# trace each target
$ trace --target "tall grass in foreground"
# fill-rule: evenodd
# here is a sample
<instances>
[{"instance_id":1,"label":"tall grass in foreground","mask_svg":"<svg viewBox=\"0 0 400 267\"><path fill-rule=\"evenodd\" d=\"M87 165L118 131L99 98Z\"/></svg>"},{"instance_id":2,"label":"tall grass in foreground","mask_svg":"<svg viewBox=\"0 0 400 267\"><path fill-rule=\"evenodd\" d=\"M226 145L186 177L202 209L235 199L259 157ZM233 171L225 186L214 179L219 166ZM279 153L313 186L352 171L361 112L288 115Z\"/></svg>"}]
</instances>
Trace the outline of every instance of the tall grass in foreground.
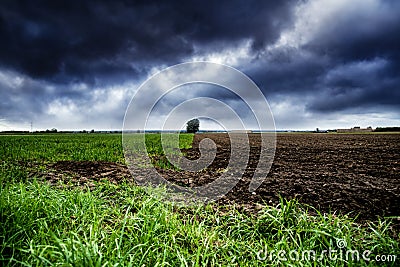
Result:
<instances>
[{"instance_id":1,"label":"tall grass in foreground","mask_svg":"<svg viewBox=\"0 0 400 267\"><path fill-rule=\"evenodd\" d=\"M327 256L313 260L294 260L286 254L287 262L271 251L296 251L301 255L309 250L314 250L317 256L329 248L338 250L337 239L346 241L346 250L372 251L370 259L379 254L399 254L398 237L391 237L390 224L386 222L372 223L365 227L361 227L348 218L321 214L311 218L296 201L282 202L275 208L267 207L256 217L248 216L232 208L224 212L216 210L212 205L193 207L178 207L158 201L156 191L150 196L145 193L142 188L127 184L115 185L107 183L99 184L94 191L57 189L34 181L23 183L16 182L2 185L0 196L0 264L21 265L102 266L114 266L118 264L125 266L257 266L287 264L313 266L317 265L352 266L365 266L379 262L332 260ZM389 266L397 262L389 262Z\"/></svg>"}]
</instances>

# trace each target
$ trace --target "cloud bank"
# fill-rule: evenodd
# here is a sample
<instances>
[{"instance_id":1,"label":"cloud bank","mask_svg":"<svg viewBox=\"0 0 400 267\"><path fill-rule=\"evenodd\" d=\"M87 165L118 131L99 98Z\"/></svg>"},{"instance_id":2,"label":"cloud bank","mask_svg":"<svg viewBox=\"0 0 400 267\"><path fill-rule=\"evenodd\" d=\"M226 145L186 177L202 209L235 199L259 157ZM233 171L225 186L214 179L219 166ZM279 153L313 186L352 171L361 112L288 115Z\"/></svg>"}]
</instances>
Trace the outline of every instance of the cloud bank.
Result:
<instances>
[{"instance_id":1,"label":"cloud bank","mask_svg":"<svg viewBox=\"0 0 400 267\"><path fill-rule=\"evenodd\" d=\"M159 70L181 62L204 60L231 65L252 78L270 102L278 129L303 129L348 127L356 125L365 126L387 126L400 124L400 48L400 2L387 0L311 0L307 1L190 1L166 3L155 1L29 1L23 2L6 1L0 5L0 130L29 129L32 121L35 129L57 128L62 129L120 129L127 104L141 83ZM223 90L209 89L198 89L194 87L163 99L159 111L173 107L179 99L201 96L213 97L230 104L240 115L248 112L236 97Z\"/></svg>"}]
</instances>

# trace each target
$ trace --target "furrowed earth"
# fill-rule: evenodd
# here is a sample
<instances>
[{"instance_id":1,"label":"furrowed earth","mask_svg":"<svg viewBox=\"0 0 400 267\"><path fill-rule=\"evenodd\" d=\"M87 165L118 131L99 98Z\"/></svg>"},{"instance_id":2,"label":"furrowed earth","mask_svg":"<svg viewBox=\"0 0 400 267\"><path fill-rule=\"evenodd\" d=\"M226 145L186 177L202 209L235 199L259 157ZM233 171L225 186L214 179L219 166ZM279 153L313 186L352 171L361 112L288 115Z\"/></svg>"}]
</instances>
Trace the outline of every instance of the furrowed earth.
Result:
<instances>
[{"instance_id":1,"label":"furrowed earth","mask_svg":"<svg viewBox=\"0 0 400 267\"><path fill-rule=\"evenodd\" d=\"M381 216L400 216L400 154L400 134L295 134L283 133L277 135L277 143L275 157L270 171L261 186L253 193L249 192L249 184L257 165L260 152L260 143L261 139L259 134L249 134L250 148L250 158L242 178L234 188L216 203L222 205L235 205L246 212L255 213L265 205L277 205L282 197L287 200L295 198L301 203L307 204L321 212L348 214L361 220L375 220ZM114 183L133 179L125 165L115 163L95 161L61 161L47 166L47 171L40 175L53 184L61 180L67 180L70 184L94 187L96 181L107 179ZM166 179L179 185L191 187L207 184L218 178L228 165L230 154L230 142L228 134L217 133L195 134L193 141L193 148L183 151L188 159L199 159L200 153L198 148L201 140L205 138L211 138L217 145L217 153L213 163L204 170L195 173L184 171L157 168L158 172ZM311 207L310 213L316 213Z\"/></svg>"}]
</instances>

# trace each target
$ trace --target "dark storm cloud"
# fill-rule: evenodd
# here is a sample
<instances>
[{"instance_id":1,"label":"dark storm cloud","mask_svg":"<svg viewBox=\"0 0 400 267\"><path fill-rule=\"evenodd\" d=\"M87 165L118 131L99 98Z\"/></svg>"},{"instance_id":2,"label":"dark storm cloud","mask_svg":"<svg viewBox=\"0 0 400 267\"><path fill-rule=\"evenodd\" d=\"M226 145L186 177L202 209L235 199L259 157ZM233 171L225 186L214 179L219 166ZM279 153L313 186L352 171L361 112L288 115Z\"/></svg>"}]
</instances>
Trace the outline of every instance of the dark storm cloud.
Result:
<instances>
[{"instance_id":1,"label":"dark storm cloud","mask_svg":"<svg viewBox=\"0 0 400 267\"><path fill-rule=\"evenodd\" d=\"M10 120L23 122L35 120L46 114L50 103L57 100L60 101L67 101L73 99L78 101L83 105L91 97L92 93L89 89L78 88L83 85L68 86L58 85L58 86L33 79L27 76L19 74L14 71L6 71L0 69L0 115Z\"/></svg>"},{"instance_id":2,"label":"dark storm cloud","mask_svg":"<svg viewBox=\"0 0 400 267\"><path fill-rule=\"evenodd\" d=\"M208 2L198 1L157 2L141 1L8 1L1 4L0 19L0 64L4 67L11 68L36 78L47 79L57 82L71 82L82 81L92 83L98 79L125 79L129 76L138 77L149 70L144 68L160 64L172 64L180 62L181 58L193 55L195 46L206 46L210 49L227 46L226 44L248 38L253 39L253 47L257 49L279 37L280 30L289 24L291 7L287 2L259 1L212 1Z\"/></svg>"},{"instance_id":3,"label":"dark storm cloud","mask_svg":"<svg viewBox=\"0 0 400 267\"><path fill-rule=\"evenodd\" d=\"M79 112L81 116L96 117L96 113L110 115L110 125L113 118L121 118L127 101L121 96L121 92L133 92L129 86L136 87L157 70L185 61L198 60L210 60L233 65L254 80L275 108L278 119L292 123L291 117L301 122L301 116L318 117L335 113L338 117L356 113L400 114L400 1L374 0L335 1L331 0L289 1L192 1L157 2L159 1L3 1L0 6L0 119L17 120L30 120L58 109L63 110L62 119L66 121L73 112ZM236 96L226 91L209 88L165 97L159 110L167 110L188 97L209 96L226 102L241 114L248 114L247 110L240 105Z\"/></svg>"},{"instance_id":4,"label":"dark storm cloud","mask_svg":"<svg viewBox=\"0 0 400 267\"><path fill-rule=\"evenodd\" d=\"M308 104L310 109L316 111L328 112L337 110L350 109L360 110L370 108L379 108L390 107L399 110L400 104L400 91L398 90L400 83L400 76L392 74L396 72L394 65L397 64L389 60L379 59L374 59L370 61L362 61L338 67L329 71L320 83L321 89L314 99Z\"/></svg>"},{"instance_id":5,"label":"dark storm cloud","mask_svg":"<svg viewBox=\"0 0 400 267\"><path fill-rule=\"evenodd\" d=\"M363 112L389 109L398 113L400 109L400 99L399 95L400 81L400 14L400 1L365 1L363 7L358 3L348 2L344 8L337 8L334 1L330 2L331 10L328 2L324 5L321 1L316 11L323 11L330 14L323 17L318 13L307 13L302 16L304 28L300 35L305 41L273 48L264 53L257 65L249 68L249 74L263 89L267 96L289 95L298 97L300 103L304 103L308 111L315 113L325 113L337 111L355 110ZM307 21L320 21L311 28Z\"/></svg>"},{"instance_id":6,"label":"dark storm cloud","mask_svg":"<svg viewBox=\"0 0 400 267\"><path fill-rule=\"evenodd\" d=\"M376 1L378 4L371 4L371 1L366 1L364 6L356 6L349 2L349 7L334 15L334 20L327 20L323 26L311 39L304 47L317 53L321 56L326 55L334 57L338 60L347 61L356 61L372 59L377 57L388 58L398 61L400 60L400 52L399 48L400 42L400 1L383 1ZM360 11L354 13L354 9Z\"/></svg>"},{"instance_id":7,"label":"dark storm cloud","mask_svg":"<svg viewBox=\"0 0 400 267\"><path fill-rule=\"evenodd\" d=\"M251 78L255 80L267 96L278 94L302 94L305 92L312 92L319 89L319 78L323 75L333 66L330 59L327 57L319 57L307 51L291 47L284 47L282 48L277 48L264 54L262 59L260 59L247 70L247 72Z\"/></svg>"},{"instance_id":8,"label":"dark storm cloud","mask_svg":"<svg viewBox=\"0 0 400 267\"><path fill-rule=\"evenodd\" d=\"M31 119L38 115L42 114L44 111L44 107L42 102L42 98L47 92L46 88L43 88L40 83L36 82L31 79L26 79L19 77L16 73L7 71L1 73L0 82L0 115L10 120L16 121L20 122L26 120L27 117ZM11 80L10 77L14 77Z\"/></svg>"},{"instance_id":9,"label":"dark storm cloud","mask_svg":"<svg viewBox=\"0 0 400 267\"><path fill-rule=\"evenodd\" d=\"M319 56L328 56L332 61L332 65L324 74L320 76L317 84L322 93L308 105L311 110L326 112L338 110L352 109L361 110L390 108L398 112L400 111L400 96L399 92L400 82L400 29L400 1L382 1L373 4L366 2L364 6L357 7L362 12L354 12L354 7L350 6L335 16L335 20L326 25L303 47Z\"/></svg>"}]
</instances>

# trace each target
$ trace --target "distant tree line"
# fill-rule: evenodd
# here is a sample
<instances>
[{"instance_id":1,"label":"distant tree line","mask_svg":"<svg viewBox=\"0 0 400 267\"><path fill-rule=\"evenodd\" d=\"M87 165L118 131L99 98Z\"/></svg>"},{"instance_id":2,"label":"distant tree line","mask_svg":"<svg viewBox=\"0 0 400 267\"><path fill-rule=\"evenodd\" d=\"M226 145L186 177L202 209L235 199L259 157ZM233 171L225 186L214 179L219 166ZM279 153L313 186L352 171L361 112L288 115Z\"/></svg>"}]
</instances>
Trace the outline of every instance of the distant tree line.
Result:
<instances>
[{"instance_id":1,"label":"distant tree line","mask_svg":"<svg viewBox=\"0 0 400 267\"><path fill-rule=\"evenodd\" d=\"M378 127L373 131L378 132L400 132L400 127Z\"/></svg>"}]
</instances>

